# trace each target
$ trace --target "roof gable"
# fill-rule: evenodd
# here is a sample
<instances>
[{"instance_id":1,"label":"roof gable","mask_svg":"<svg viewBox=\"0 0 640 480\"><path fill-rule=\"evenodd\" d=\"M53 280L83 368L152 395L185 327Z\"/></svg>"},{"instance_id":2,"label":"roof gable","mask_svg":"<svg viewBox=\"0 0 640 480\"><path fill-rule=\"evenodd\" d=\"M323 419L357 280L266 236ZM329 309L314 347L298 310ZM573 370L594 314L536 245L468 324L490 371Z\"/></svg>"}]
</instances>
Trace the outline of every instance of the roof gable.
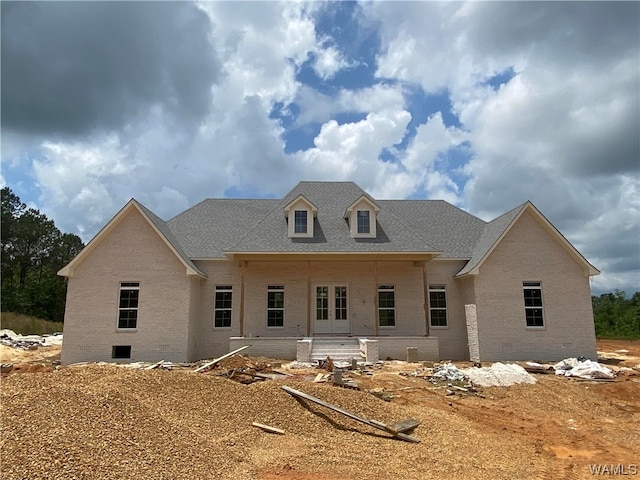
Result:
<instances>
[{"instance_id":1,"label":"roof gable","mask_svg":"<svg viewBox=\"0 0 640 480\"><path fill-rule=\"evenodd\" d=\"M314 217L317 216L318 209L314 204L307 199L304 195L301 194L284 206L284 212L285 216L288 216L289 212L292 208L296 206L296 204L303 203L313 212Z\"/></svg>"},{"instance_id":2,"label":"roof gable","mask_svg":"<svg viewBox=\"0 0 640 480\"><path fill-rule=\"evenodd\" d=\"M381 210L377 203L371 198L368 194L364 193L352 203L346 209L343 216L344 218L348 218L355 208L359 206L361 203L365 203L369 205L369 207L377 213Z\"/></svg>"},{"instance_id":3,"label":"roof gable","mask_svg":"<svg viewBox=\"0 0 640 480\"><path fill-rule=\"evenodd\" d=\"M70 263L57 272L58 276L71 277L75 268L98 246L121 221L134 211L136 211L148 222L151 227L160 237L181 263L185 266L187 275L193 275L205 278L207 277L198 269L184 252L165 222L148 209L134 199L131 199L89 242L78 255L72 259Z\"/></svg>"},{"instance_id":4,"label":"roof gable","mask_svg":"<svg viewBox=\"0 0 640 480\"><path fill-rule=\"evenodd\" d=\"M601 272L587 261L582 255L530 201L515 208L486 224L485 228L474 250L472 258L455 277L462 277L468 275L478 275L480 268L502 240L519 220L525 212L529 212L558 243L581 265L589 276L597 275Z\"/></svg>"}]
</instances>

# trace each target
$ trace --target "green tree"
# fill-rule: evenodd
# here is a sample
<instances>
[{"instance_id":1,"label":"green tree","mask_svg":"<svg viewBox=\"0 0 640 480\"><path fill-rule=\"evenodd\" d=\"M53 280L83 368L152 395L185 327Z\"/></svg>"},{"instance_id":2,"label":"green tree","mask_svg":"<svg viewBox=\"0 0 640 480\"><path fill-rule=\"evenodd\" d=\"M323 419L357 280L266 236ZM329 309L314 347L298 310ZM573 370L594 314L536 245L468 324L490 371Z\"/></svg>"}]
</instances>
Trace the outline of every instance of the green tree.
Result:
<instances>
[{"instance_id":1,"label":"green tree","mask_svg":"<svg viewBox=\"0 0 640 480\"><path fill-rule=\"evenodd\" d=\"M2 297L1 302L2 310L32 315L51 320L63 321L66 290L66 280L57 276L57 271L74 257L84 246L78 236L71 234L62 234L52 221L36 209L26 207L9 188L2 188Z\"/></svg>"},{"instance_id":2,"label":"green tree","mask_svg":"<svg viewBox=\"0 0 640 480\"><path fill-rule=\"evenodd\" d=\"M593 296L592 301L596 334L599 338L626 338L631 339L640 338L640 292L637 292L628 300L624 291L617 290L611 293L607 293L603 294L598 297Z\"/></svg>"}]
</instances>

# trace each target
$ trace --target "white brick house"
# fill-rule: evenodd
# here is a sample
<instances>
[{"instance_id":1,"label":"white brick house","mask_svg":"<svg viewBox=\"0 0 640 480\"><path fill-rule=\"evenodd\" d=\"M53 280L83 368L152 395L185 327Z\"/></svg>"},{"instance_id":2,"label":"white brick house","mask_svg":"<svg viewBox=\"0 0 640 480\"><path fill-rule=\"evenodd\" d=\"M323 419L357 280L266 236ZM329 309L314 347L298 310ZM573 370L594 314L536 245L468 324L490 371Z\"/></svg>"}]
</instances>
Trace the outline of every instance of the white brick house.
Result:
<instances>
[{"instance_id":1,"label":"white brick house","mask_svg":"<svg viewBox=\"0 0 640 480\"><path fill-rule=\"evenodd\" d=\"M63 364L81 361L190 361L222 355L235 346L250 344L249 354L289 358L300 352L297 342L329 337L366 339L378 347L380 358L405 358L407 347L417 347L419 359L467 359L485 361L526 359L551 360L580 355L595 358L596 352L589 277L599 273L529 201L488 223L440 200L375 200L352 182L301 182L281 200L207 199L166 222L132 199L59 274L69 279L64 329Z\"/></svg>"}]
</instances>

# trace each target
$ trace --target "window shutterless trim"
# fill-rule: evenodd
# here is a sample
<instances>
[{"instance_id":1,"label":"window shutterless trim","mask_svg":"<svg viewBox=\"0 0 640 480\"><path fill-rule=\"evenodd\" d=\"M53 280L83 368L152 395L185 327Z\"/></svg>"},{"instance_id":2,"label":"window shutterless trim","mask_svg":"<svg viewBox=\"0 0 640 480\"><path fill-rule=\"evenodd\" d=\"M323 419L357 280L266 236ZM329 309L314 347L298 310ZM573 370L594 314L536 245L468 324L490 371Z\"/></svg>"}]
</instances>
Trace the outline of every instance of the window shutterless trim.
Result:
<instances>
[{"instance_id":1,"label":"window shutterless trim","mask_svg":"<svg viewBox=\"0 0 640 480\"><path fill-rule=\"evenodd\" d=\"M230 285L216 285L214 296L214 308L213 329L230 329L232 321L233 297L233 287Z\"/></svg>"},{"instance_id":2,"label":"window shutterless trim","mask_svg":"<svg viewBox=\"0 0 640 480\"><path fill-rule=\"evenodd\" d=\"M118 317L116 327L117 331L135 331L137 327L139 308L140 282L120 282L118 297Z\"/></svg>"},{"instance_id":3,"label":"window shutterless trim","mask_svg":"<svg viewBox=\"0 0 640 480\"><path fill-rule=\"evenodd\" d=\"M356 230L357 234L371 234L371 212L368 210L357 210L356 215L356 222L357 220Z\"/></svg>"},{"instance_id":4,"label":"window shutterless trim","mask_svg":"<svg viewBox=\"0 0 640 480\"><path fill-rule=\"evenodd\" d=\"M395 294L395 285L378 285L378 322L379 328L386 329L392 329L396 328L396 317Z\"/></svg>"},{"instance_id":5,"label":"window shutterless trim","mask_svg":"<svg viewBox=\"0 0 640 480\"><path fill-rule=\"evenodd\" d=\"M308 234L308 210L294 210L294 223L293 234Z\"/></svg>"},{"instance_id":6,"label":"window shutterless trim","mask_svg":"<svg viewBox=\"0 0 640 480\"><path fill-rule=\"evenodd\" d=\"M547 327L544 320L544 306L541 282L537 281L523 281L523 295L525 315L525 325L527 329L543 329Z\"/></svg>"},{"instance_id":7,"label":"window shutterless trim","mask_svg":"<svg viewBox=\"0 0 640 480\"><path fill-rule=\"evenodd\" d=\"M429 326L438 329L445 329L449 327L448 323L447 302L446 285L429 285ZM431 294L442 294L442 298L435 297ZM434 323L434 318L439 323Z\"/></svg>"},{"instance_id":8,"label":"window shutterless trim","mask_svg":"<svg viewBox=\"0 0 640 480\"><path fill-rule=\"evenodd\" d=\"M285 299L284 295L285 289L283 285L269 285L267 288L267 328L280 328L284 327L285 313ZM281 294L281 298L279 300L277 294Z\"/></svg>"}]
</instances>

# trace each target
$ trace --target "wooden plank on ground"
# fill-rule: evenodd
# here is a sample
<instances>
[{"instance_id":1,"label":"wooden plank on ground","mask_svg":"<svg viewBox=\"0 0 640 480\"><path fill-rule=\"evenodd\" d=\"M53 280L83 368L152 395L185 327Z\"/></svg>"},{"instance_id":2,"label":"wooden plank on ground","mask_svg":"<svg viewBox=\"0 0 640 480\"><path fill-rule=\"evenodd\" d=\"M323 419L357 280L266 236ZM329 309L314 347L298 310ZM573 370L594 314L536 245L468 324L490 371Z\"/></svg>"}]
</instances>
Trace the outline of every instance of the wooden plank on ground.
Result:
<instances>
[{"instance_id":1,"label":"wooden plank on ground","mask_svg":"<svg viewBox=\"0 0 640 480\"><path fill-rule=\"evenodd\" d=\"M211 367L222 360L229 357L234 355L239 352L245 349L250 347L252 345L246 345L224 355L195 369L194 372L200 372L205 370Z\"/></svg>"},{"instance_id":2,"label":"wooden plank on ground","mask_svg":"<svg viewBox=\"0 0 640 480\"><path fill-rule=\"evenodd\" d=\"M391 434L395 437L412 443L419 443L420 439L411 436L404 433L392 430L390 427L381 422L364 418L356 415L343 409L300 391L294 389L286 386L280 386L284 391L295 397L304 399L313 402L344 415L355 420L373 427L382 430Z\"/></svg>"},{"instance_id":3,"label":"wooden plank on ground","mask_svg":"<svg viewBox=\"0 0 640 480\"><path fill-rule=\"evenodd\" d=\"M161 365L163 364L164 360L162 360L158 362L145 368L145 370L151 370L157 368Z\"/></svg>"},{"instance_id":4,"label":"wooden plank on ground","mask_svg":"<svg viewBox=\"0 0 640 480\"><path fill-rule=\"evenodd\" d=\"M417 420L413 419L406 419L408 420L401 421L389 426L389 428L397 432L405 433L413 430L421 424L421 422Z\"/></svg>"},{"instance_id":5,"label":"wooden plank on ground","mask_svg":"<svg viewBox=\"0 0 640 480\"><path fill-rule=\"evenodd\" d=\"M260 428L268 432L273 433L281 434L285 434L285 431L281 429L262 424L257 422L253 422L252 425L253 426Z\"/></svg>"}]
</instances>

